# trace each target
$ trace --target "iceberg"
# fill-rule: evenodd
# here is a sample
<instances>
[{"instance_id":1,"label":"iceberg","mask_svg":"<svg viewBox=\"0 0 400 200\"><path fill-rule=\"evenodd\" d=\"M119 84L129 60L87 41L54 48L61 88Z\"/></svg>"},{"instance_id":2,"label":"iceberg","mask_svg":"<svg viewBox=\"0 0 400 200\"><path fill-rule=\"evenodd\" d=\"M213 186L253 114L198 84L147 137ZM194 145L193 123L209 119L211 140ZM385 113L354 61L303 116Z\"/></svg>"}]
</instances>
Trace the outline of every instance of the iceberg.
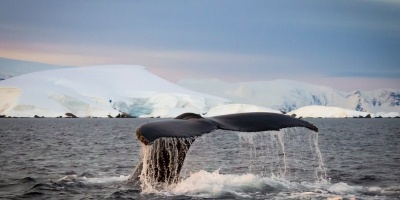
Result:
<instances>
[{"instance_id":1,"label":"iceberg","mask_svg":"<svg viewBox=\"0 0 400 200\"><path fill-rule=\"evenodd\" d=\"M382 112L378 112L377 114L376 112L376 117L389 118L399 118L400 116L400 114L397 112L387 112L389 113Z\"/></svg>"},{"instance_id":2,"label":"iceberg","mask_svg":"<svg viewBox=\"0 0 400 200\"><path fill-rule=\"evenodd\" d=\"M371 113L352 110L342 108L338 107L328 106L307 106L300 108L290 112L287 114L300 118L347 118L364 117L362 118L369 117L375 117L375 115Z\"/></svg>"}]
</instances>

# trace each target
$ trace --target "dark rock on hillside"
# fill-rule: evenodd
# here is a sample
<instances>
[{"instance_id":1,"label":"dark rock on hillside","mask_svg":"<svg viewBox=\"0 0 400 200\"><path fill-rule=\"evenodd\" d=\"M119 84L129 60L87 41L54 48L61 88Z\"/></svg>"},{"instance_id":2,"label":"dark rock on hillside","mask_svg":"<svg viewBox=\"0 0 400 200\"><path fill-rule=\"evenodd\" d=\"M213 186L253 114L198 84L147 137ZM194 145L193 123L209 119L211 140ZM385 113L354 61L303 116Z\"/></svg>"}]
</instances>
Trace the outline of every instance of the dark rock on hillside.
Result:
<instances>
[{"instance_id":1,"label":"dark rock on hillside","mask_svg":"<svg viewBox=\"0 0 400 200\"><path fill-rule=\"evenodd\" d=\"M68 117L66 118L77 118L74 114L70 113L66 113L64 114Z\"/></svg>"},{"instance_id":2,"label":"dark rock on hillside","mask_svg":"<svg viewBox=\"0 0 400 200\"><path fill-rule=\"evenodd\" d=\"M136 118L132 116L127 113L123 112L121 113L120 113L115 117L118 118Z\"/></svg>"}]
</instances>

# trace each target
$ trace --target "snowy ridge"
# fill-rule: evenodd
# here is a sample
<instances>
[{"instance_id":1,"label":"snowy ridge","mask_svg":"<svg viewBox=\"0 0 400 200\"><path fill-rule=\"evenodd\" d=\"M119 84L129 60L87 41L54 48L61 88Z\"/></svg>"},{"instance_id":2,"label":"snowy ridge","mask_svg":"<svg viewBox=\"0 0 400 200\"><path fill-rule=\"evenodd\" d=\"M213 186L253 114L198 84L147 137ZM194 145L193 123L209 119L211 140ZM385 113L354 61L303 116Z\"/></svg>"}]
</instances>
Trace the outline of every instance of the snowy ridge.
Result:
<instances>
[{"instance_id":1,"label":"snowy ridge","mask_svg":"<svg viewBox=\"0 0 400 200\"><path fill-rule=\"evenodd\" d=\"M382 89L371 91L355 91L350 93L335 90L328 87L318 86L296 81L282 80L236 83L229 83L214 79L212 80L199 80L188 79L179 81L178 85L197 91L213 95L217 95L231 100L238 103L243 103L266 107L287 112L306 106L315 105L340 107L352 110L375 113L380 112L400 112L400 89Z\"/></svg>"},{"instance_id":2,"label":"snowy ridge","mask_svg":"<svg viewBox=\"0 0 400 200\"><path fill-rule=\"evenodd\" d=\"M52 117L65 116L66 113L71 113L78 117L99 117L116 116L122 112L138 117L173 117L187 111L198 113L206 112L209 108L229 102L229 101L221 98L196 92L180 87L150 73L141 66L123 65L109 65L107 66L99 66L68 68L36 72L25 74L5 80L0 82L0 115L20 117L31 117L36 116Z\"/></svg>"}]
</instances>

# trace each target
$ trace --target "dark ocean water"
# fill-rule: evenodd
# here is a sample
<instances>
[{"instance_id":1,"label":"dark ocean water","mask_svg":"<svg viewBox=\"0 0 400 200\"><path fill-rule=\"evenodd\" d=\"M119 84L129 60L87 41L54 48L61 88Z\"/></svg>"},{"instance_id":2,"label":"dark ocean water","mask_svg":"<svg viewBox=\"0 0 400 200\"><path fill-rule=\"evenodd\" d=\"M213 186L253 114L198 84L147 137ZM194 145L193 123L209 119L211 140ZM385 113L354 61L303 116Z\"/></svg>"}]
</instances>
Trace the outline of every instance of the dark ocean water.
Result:
<instances>
[{"instance_id":1,"label":"dark ocean water","mask_svg":"<svg viewBox=\"0 0 400 200\"><path fill-rule=\"evenodd\" d=\"M317 126L320 130L319 134L298 128L277 132L251 133L253 134L219 131L197 138L190 149L181 174L182 179L180 183L156 190L128 182L129 175L139 162L139 154L141 147L135 136L136 127L152 119L0 119L0 199L158 199L162 198L173 199L201 199L205 198L232 199L353 199L400 199L400 119L306 119Z\"/></svg>"}]
</instances>

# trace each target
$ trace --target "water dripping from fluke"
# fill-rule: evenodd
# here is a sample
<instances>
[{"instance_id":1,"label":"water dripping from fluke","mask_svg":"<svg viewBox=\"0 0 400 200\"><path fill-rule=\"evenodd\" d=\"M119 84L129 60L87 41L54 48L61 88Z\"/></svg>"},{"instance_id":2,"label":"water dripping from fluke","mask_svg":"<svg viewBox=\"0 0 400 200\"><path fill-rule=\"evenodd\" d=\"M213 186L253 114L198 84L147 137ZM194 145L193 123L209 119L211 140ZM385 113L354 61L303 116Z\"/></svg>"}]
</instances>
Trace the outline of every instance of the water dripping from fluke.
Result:
<instances>
[{"instance_id":1,"label":"water dripping from fluke","mask_svg":"<svg viewBox=\"0 0 400 200\"><path fill-rule=\"evenodd\" d=\"M253 144L253 148L250 148L252 157L256 158L262 151L258 152L256 143L263 140L255 142L254 138L259 136L271 138L267 142L271 143L271 147L277 150L276 161L279 166L278 171L274 171L281 177L285 177L288 172L287 151L290 145L286 145L284 136L298 133L299 129L288 129L295 127L301 127L311 130L309 136L309 148L314 149L314 156L318 159L318 164L320 169L315 171L315 176L323 178L324 171L320 152L318 148L317 133L318 129L313 125L305 121L287 115L272 113L245 113L217 116L208 118L204 118L199 115L191 113L185 113L173 119L149 122L141 126L136 130L136 134L141 144L140 162L129 178L129 182L136 182L140 185L143 192L153 192L161 190L179 182L179 176L187 153L190 147L197 137L218 130L225 130L237 132L241 144L248 143Z\"/></svg>"},{"instance_id":2,"label":"water dripping from fluke","mask_svg":"<svg viewBox=\"0 0 400 200\"><path fill-rule=\"evenodd\" d=\"M326 181L326 171L323 162L321 153L318 144L318 133L301 127L294 127L292 128L286 128L279 131L270 131L254 132L250 133L246 132L236 132L239 139L239 148L244 154L248 151L248 155L243 155L240 158L250 164L248 172L254 173L253 172L260 176L272 176L291 180L301 178L296 176L302 175L303 179L297 181L312 181L310 180L320 181ZM305 180L304 177L310 177L310 179Z\"/></svg>"}]
</instances>

